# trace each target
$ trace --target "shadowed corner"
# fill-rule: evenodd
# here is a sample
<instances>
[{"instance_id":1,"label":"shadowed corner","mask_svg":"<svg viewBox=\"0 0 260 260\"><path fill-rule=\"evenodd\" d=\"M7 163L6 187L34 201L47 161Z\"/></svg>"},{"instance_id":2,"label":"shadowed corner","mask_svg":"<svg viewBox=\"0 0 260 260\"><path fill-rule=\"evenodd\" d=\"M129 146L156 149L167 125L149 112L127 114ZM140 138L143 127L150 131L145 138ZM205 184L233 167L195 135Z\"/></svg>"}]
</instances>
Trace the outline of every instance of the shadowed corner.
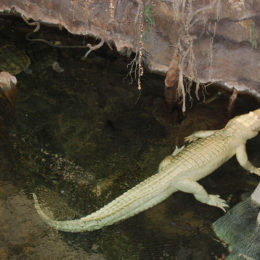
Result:
<instances>
[{"instance_id":1,"label":"shadowed corner","mask_svg":"<svg viewBox=\"0 0 260 260\"><path fill-rule=\"evenodd\" d=\"M250 197L239 203L234 207L225 215L219 219L213 224L213 228L218 237L222 240L229 245L230 255L225 259L260 259L260 249L259 245L260 237L260 182L257 187Z\"/></svg>"}]
</instances>

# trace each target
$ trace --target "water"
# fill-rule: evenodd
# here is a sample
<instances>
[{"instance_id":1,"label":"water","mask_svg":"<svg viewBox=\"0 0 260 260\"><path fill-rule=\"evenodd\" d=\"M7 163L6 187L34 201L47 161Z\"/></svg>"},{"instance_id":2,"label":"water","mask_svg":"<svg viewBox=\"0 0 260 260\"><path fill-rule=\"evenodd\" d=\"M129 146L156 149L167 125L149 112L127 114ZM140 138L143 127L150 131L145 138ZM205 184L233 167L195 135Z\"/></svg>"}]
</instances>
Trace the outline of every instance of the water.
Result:
<instances>
[{"instance_id":1,"label":"water","mask_svg":"<svg viewBox=\"0 0 260 260\"><path fill-rule=\"evenodd\" d=\"M182 122L171 124L173 115L165 113L163 106L163 77L145 73L141 97L135 85L130 85L130 78L124 79L129 71L127 64L132 60L120 56L105 48L90 55L86 61L80 60L84 54L82 50L52 49L45 45L24 41L24 34L28 28L18 21L14 19L13 26L17 33L9 35L4 26L0 31L0 35L6 42L14 44L28 55L32 62L29 73L22 72L17 76L19 92L16 108L16 122L2 134L0 152L1 161L0 170L0 259L217 259L226 254L228 249L215 237L210 225L223 214L220 210L197 202L190 194L176 193L164 202L132 218L97 231L74 234L59 232L45 225L37 214L33 204L31 193L36 192L44 211L57 219L71 219L81 217L101 207L139 182L155 173L161 160L173 151L176 144L181 145L184 137L199 129L213 129L221 127L226 120L225 111L228 101L226 94L208 104L201 102L195 104ZM233 206L240 200L240 195L253 189L258 181L257 177L246 175L244 170L233 159L201 182L209 193L219 194ZM251 97L239 97L236 104L236 113L246 112L256 107L257 103ZM249 156L255 164L260 161L256 151L260 141L257 137L253 142L249 142ZM53 70L49 63L56 59L65 71L60 73ZM215 90L209 90L209 97L215 94ZM52 35L51 29L45 29L45 33Z\"/></svg>"}]
</instances>

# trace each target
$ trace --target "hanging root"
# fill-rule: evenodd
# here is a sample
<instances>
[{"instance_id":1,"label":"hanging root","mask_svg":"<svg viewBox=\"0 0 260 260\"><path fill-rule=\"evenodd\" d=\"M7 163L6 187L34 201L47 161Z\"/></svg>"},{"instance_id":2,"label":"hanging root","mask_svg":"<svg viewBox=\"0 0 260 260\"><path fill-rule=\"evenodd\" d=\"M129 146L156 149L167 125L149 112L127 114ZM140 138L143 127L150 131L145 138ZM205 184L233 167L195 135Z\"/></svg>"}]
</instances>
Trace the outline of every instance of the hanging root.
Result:
<instances>
[{"instance_id":1,"label":"hanging root","mask_svg":"<svg viewBox=\"0 0 260 260\"><path fill-rule=\"evenodd\" d=\"M138 44L136 48L136 54L134 58L126 67L130 67L130 70L126 77L129 75L132 83L133 81L132 77L132 73L134 73L135 77L136 79L137 77L137 84L138 90L141 90L141 78L144 74L144 70L142 62L143 62L144 44L143 40L144 34L144 4L142 0L136 0L138 4L138 8L136 17L135 18L135 24L137 25L138 31L138 37L139 39Z\"/></svg>"},{"instance_id":2,"label":"hanging root","mask_svg":"<svg viewBox=\"0 0 260 260\"><path fill-rule=\"evenodd\" d=\"M183 71L182 66L179 66L179 75L178 86L178 90L181 91L182 97L182 112L185 113L186 111L186 93L185 88L183 82Z\"/></svg>"},{"instance_id":3,"label":"hanging root","mask_svg":"<svg viewBox=\"0 0 260 260\"><path fill-rule=\"evenodd\" d=\"M96 45L87 44L86 48L87 46L89 49L82 58L82 60L86 60L87 56L93 51L98 49L102 47L105 41L103 40L105 39L101 39L101 41Z\"/></svg>"},{"instance_id":4,"label":"hanging root","mask_svg":"<svg viewBox=\"0 0 260 260\"><path fill-rule=\"evenodd\" d=\"M234 110L235 106L235 102L237 98L238 94L238 91L234 88L233 87L233 92L231 96L230 97L228 106L227 111L227 120L228 120L232 117Z\"/></svg>"},{"instance_id":5,"label":"hanging root","mask_svg":"<svg viewBox=\"0 0 260 260\"><path fill-rule=\"evenodd\" d=\"M179 62L179 56L178 58L177 48L175 48L174 54L168 69L164 83L165 83L164 95L165 101L169 110L171 111L173 107L177 105L178 97L177 92L179 76L179 70L178 66Z\"/></svg>"},{"instance_id":6,"label":"hanging root","mask_svg":"<svg viewBox=\"0 0 260 260\"><path fill-rule=\"evenodd\" d=\"M137 58L138 54L136 53L135 52L135 56L132 61L128 64L127 63L127 68L131 67L130 68L130 69L125 78L123 79L126 79L129 75L130 79L130 84L134 83L133 82L133 79L132 74L134 74L134 78L136 79L137 77L137 73L138 63Z\"/></svg>"},{"instance_id":7,"label":"hanging root","mask_svg":"<svg viewBox=\"0 0 260 260\"><path fill-rule=\"evenodd\" d=\"M215 8L217 9L216 14L216 19L218 22L221 5L220 0L216 0L205 6L196 10L193 10L193 0L176 0L172 2L172 6L174 14L174 19L175 23L179 25L179 38L174 51L178 53L178 64L176 64L174 68L173 65L174 61L172 60L169 66L169 69L166 75L165 84L166 89L170 82L170 78L171 74L175 76L177 75L177 73L173 74L172 71L178 72L178 83L177 87L178 99L182 99L182 112L184 113L186 110L186 94L188 94L191 101L192 101L191 93L192 81L196 82L195 94L197 99L200 100L199 94L199 90L200 86L198 76L196 65L196 61L195 56L193 50L193 43L194 39L190 33L190 29L196 24L201 23L205 26L204 13L208 10ZM213 60L212 51L213 42L216 30L216 23L215 21L213 35L211 41L209 60L210 60L210 66L211 68L212 58ZM185 87L185 83L183 81L183 74L185 70L189 76L190 81Z\"/></svg>"},{"instance_id":8,"label":"hanging root","mask_svg":"<svg viewBox=\"0 0 260 260\"><path fill-rule=\"evenodd\" d=\"M144 4L141 0L139 3L140 8L139 19L139 42L138 59L138 83L137 81L138 87L139 92L141 89L141 78L143 75L144 71L142 63L142 59L143 55L144 47L143 37L144 33Z\"/></svg>"},{"instance_id":9,"label":"hanging root","mask_svg":"<svg viewBox=\"0 0 260 260\"><path fill-rule=\"evenodd\" d=\"M85 60L90 53L94 50L98 49L103 46L104 42L105 42L104 39L101 39L100 43L94 46L90 44L82 45L62 45L60 42L56 41L50 41L40 38L31 38L31 35L34 34L40 30L40 22L36 21L30 22L28 21L30 20L23 15L21 15L22 18L27 25L31 26L35 26L35 27L32 32L30 32L26 34L26 38L28 41L37 42L41 42L46 44L52 47L59 48L73 48L84 49L89 48L89 49L83 57L82 59Z\"/></svg>"}]
</instances>

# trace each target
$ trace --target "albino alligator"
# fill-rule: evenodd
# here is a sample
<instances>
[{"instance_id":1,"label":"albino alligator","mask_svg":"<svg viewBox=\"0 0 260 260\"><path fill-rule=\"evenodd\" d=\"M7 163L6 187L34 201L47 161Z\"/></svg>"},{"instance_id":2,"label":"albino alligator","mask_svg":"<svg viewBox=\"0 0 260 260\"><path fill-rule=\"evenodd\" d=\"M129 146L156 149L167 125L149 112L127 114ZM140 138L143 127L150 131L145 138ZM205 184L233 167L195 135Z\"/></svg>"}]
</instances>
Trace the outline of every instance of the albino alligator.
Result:
<instances>
[{"instance_id":1,"label":"albino alligator","mask_svg":"<svg viewBox=\"0 0 260 260\"><path fill-rule=\"evenodd\" d=\"M260 176L260 169L253 166L248 160L246 149L246 141L256 136L260 130L260 109L259 109L244 115L238 116L230 120L224 128L219 130L198 131L187 137L185 140L191 143L186 146L175 150L173 154L165 158L160 164L158 173L152 176L126 192L102 208L91 214L76 220L60 221L53 220L46 215L40 208L36 195L33 194L36 209L38 213L47 224L61 231L73 232L92 231L112 224L135 215L163 201L173 193L177 191L181 191L193 194L196 199L200 202L220 208L225 211L226 202L217 195L208 194L206 191L197 181L211 173L234 155L235 155L240 165L247 170Z\"/></svg>"}]
</instances>

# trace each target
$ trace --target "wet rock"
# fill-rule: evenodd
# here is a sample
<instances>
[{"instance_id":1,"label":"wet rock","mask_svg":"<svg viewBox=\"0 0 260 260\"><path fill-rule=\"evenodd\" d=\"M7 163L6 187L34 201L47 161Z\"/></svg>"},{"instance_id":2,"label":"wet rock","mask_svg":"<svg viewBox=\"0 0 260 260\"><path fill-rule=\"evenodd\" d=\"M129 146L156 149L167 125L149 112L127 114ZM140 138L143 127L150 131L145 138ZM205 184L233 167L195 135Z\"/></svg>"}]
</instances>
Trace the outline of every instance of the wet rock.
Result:
<instances>
[{"instance_id":1,"label":"wet rock","mask_svg":"<svg viewBox=\"0 0 260 260\"><path fill-rule=\"evenodd\" d=\"M12 75L8 72L2 71L4 72L0 72L0 128L7 131L8 133L7 126L11 126L14 121L15 115L15 104L17 96L17 81L16 77ZM3 135L3 131L2 132Z\"/></svg>"},{"instance_id":2,"label":"wet rock","mask_svg":"<svg viewBox=\"0 0 260 260\"><path fill-rule=\"evenodd\" d=\"M15 106L15 103L17 95L17 78L8 72L2 71L4 72L0 72L0 87L1 93L0 91L0 96L2 103L4 100L2 99L6 98L9 102L10 107L13 107L14 110ZM3 110L2 113L4 112Z\"/></svg>"},{"instance_id":3,"label":"wet rock","mask_svg":"<svg viewBox=\"0 0 260 260\"><path fill-rule=\"evenodd\" d=\"M225 259L231 260L244 259L259 259L260 255L259 247L260 231L260 225L257 224L257 218L260 209L259 205L254 202L249 198L248 198L234 206L228 213L216 221L213 225L214 230L219 238L229 245L230 253Z\"/></svg>"}]
</instances>

